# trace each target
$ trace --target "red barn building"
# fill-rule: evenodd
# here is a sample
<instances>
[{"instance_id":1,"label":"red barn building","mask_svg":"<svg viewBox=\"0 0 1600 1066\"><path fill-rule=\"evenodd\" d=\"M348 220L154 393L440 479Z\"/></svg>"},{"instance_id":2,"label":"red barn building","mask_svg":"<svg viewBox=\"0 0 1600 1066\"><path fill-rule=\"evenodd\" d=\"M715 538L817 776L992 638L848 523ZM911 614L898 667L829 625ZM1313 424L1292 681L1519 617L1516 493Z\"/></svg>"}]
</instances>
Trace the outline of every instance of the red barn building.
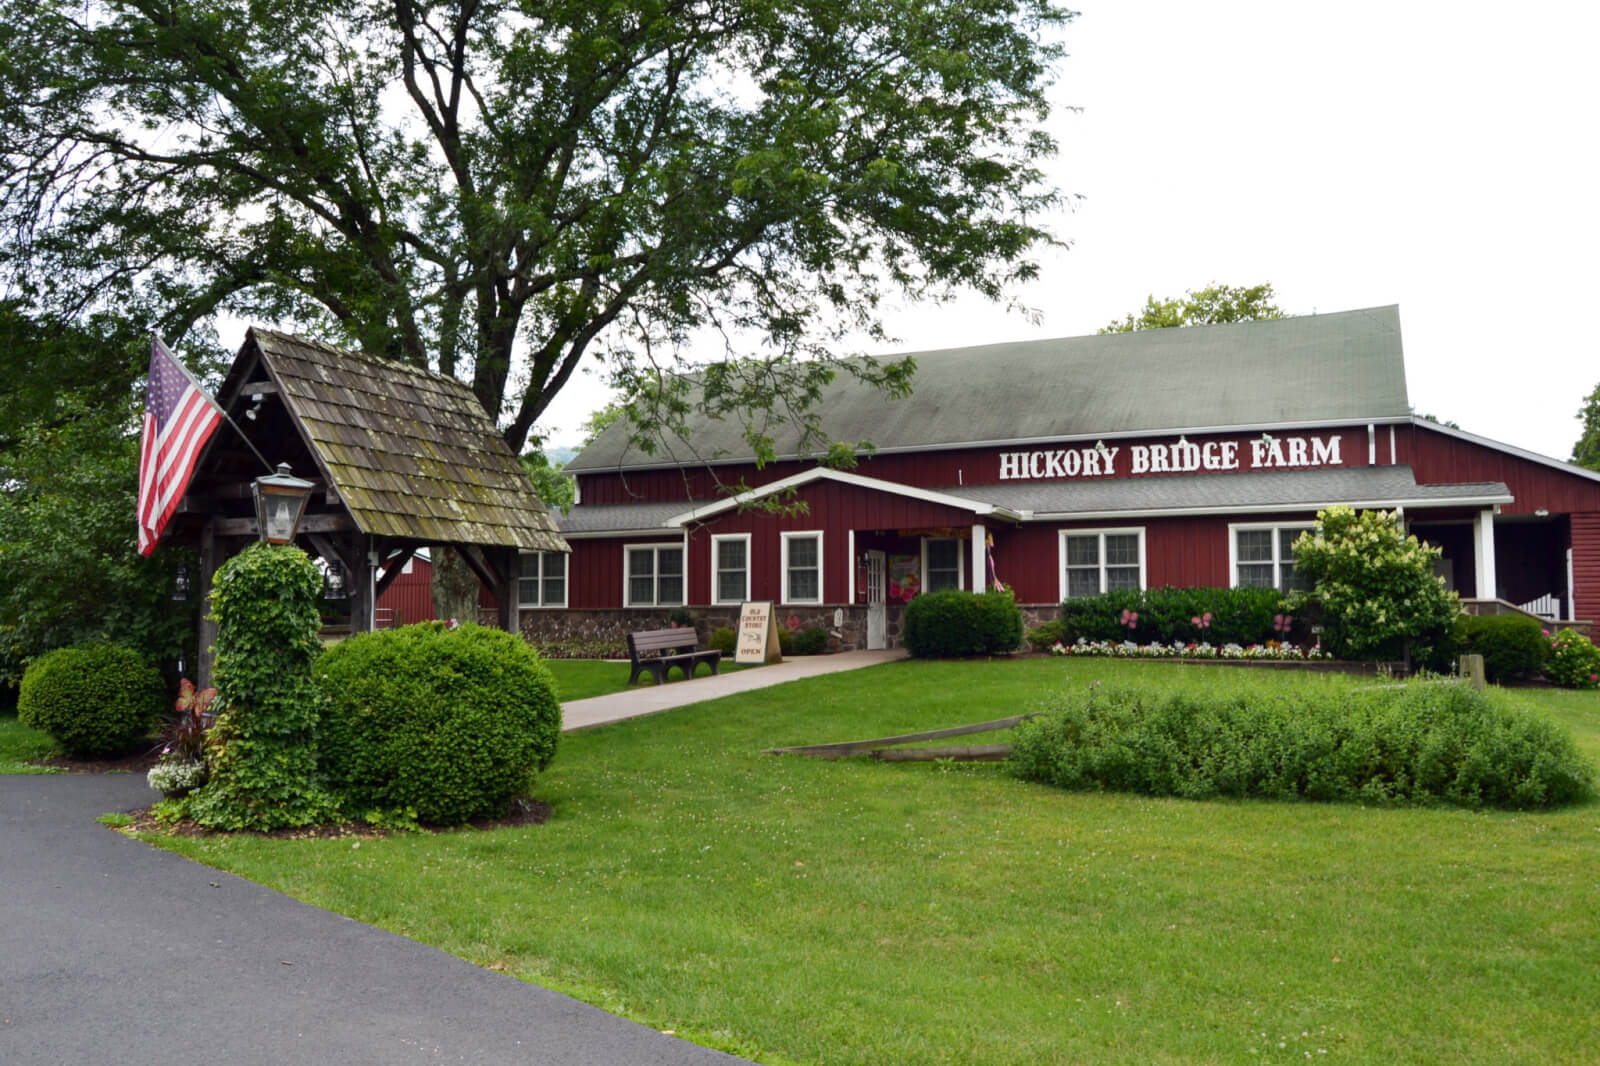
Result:
<instances>
[{"instance_id":1,"label":"red barn building","mask_svg":"<svg viewBox=\"0 0 1600 1066\"><path fill-rule=\"evenodd\" d=\"M1321 508L1336 503L1398 511L1411 532L1443 549L1440 575L1465 598L1535 605L1545 616L1586 620L1600 616L1600 474L1412 416L1407 394L1397 307L1258 322L992 345L917 354L912 395L900 400L843 379L822 402L823 430L836 440L872 442L851 472L828 470L779 440L780 460L757 469L738 424L709 420L650 456L631 447L624 426L612 426L566 468L577 478L578 504L560 523L572 554L525 553L520 587L523 629L533 635L614 637L661 620L672 606L685 606L710 625L729 624L742 600L775 600L780 618L830 629L837 647L879 647L896 642L904 600L924 589L1008 586L1035 618L1045 617L1065 598L1127 587L1289 585L1293 571L1292 541ZM776 514L745 505L780 492L788 507Z\"/></svg>"}]
</instances>

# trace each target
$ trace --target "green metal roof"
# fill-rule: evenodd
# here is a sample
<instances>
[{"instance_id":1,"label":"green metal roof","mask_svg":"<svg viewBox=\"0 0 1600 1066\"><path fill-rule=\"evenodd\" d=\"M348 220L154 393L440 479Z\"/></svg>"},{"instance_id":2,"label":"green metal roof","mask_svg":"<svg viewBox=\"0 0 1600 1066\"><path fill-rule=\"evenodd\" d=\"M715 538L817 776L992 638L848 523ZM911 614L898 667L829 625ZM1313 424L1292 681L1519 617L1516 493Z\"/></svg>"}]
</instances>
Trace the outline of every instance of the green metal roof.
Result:
<instances>
[{"instance_id":1,"label":"green metal roof","mask_svg":"<svg viewBox=\"0 0 1600 1066\"><path fill-rule=\"evenodd\" d=\"M917 353L911 396L894 400L842 373L819 404L824 432L837 441L869 441L882 452L1181 431L1398 420L1410 417L1397 306L1361 310L1245 323L1010 343ZM570 473L746 460L751 456L739 423L706 419L692 426L689 439L669 441L653 456L629 446L627 425L612 425L566 467ZM777 438L779 456L799 457L796 435Z\"/></svg>"},{"instance_id":2,"label":"green metal roof","mask_svg":"<svg viewBox=\"0 0 1600 1066\"><path fill-rule=\"evenodd\" d=\"M435 543L458 543L566 552L567 544L503 438L468 386L452 378L301 337L254 327L249 333L269 374L311 448L317 464L360 529L371 535Z\"/></svg>"}]
</instances>

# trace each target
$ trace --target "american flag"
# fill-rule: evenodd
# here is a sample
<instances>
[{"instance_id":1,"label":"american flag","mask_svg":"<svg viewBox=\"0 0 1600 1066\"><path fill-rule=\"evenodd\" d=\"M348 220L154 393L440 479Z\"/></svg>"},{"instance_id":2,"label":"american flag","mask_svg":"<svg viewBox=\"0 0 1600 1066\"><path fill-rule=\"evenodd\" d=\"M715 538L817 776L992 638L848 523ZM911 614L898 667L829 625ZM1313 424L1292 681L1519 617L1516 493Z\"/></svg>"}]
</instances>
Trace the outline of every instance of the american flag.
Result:
<instances>
[{"instance_id":1,"label":"american flag","mask_svg":"<svg viewBox=\"0 0 1600 1066\"><path fill-rule=\"evenodd\" d=\"M153 339L142 434L137 509L139 554L147 556L153 552L164 529L177 508L194 471L201 448L220 424L222 412L157 338Z\"/></svg>"}]
</instances>

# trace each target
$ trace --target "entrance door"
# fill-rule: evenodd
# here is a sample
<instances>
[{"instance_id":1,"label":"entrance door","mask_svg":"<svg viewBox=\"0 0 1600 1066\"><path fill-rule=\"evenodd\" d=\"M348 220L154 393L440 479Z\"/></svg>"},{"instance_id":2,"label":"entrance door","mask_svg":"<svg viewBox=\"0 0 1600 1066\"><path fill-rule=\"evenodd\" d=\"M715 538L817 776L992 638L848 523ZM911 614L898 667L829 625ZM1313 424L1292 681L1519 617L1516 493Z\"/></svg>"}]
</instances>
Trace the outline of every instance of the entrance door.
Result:
<instances>
[{"instance_id":1,"label":"entrance door","mask_svg":"<svg viewBox=\"0 0 1600 1066\"><path fill-rule=\"evenodd\" d=\"M886 648L886 557L883 551L867 551L866 556L867 564L867 650L878 650Z\"/></svg>"}]
</instances>

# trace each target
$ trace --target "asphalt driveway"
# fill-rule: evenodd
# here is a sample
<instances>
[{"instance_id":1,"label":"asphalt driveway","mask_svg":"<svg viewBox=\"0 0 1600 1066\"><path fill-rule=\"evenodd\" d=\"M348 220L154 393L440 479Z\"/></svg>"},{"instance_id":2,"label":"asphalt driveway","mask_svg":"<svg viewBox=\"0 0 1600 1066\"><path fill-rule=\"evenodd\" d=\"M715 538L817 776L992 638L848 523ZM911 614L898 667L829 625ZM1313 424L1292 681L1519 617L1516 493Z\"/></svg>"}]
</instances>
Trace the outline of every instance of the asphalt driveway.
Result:
<instances>
[{"instance_id":1,"label":"asphalt driveway","mask_svg":"<svg viewBox=\"0 0 1600 1066\"><path fill-rule=\"evenodd\" d=\"M276 892L139 843L95 823L98 815L146 806L155 798L140 775L0 776L0 1061L10 1066L113 1063L129 1066L264 1064L272 1066L405 1066L416 1063L709 1066L744 1062L620 1019L568 997L477 967L424 945L300 903Z\"/></svg>"}]
</instances>

